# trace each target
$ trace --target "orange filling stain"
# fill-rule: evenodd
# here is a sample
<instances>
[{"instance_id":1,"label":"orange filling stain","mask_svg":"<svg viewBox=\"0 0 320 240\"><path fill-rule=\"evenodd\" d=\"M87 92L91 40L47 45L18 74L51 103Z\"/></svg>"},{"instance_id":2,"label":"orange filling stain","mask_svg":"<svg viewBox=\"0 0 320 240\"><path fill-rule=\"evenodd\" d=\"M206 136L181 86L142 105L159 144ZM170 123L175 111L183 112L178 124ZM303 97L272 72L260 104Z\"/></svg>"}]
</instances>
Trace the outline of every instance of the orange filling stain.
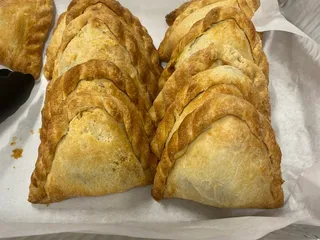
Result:
<instances>
[{"instance_id":1,"label":"orange filling stain","mask_svg":"<svg viewBox=\"0 0 320 240\"><path fill-rule=\"evenodd\" d=\"M31 129L30 132L33 136L34 133L33 129L32 131Z\"/></svg>"},{"instance_id":2,"label":"orange filling stain","mask_svg":"<svg viewBox=\"0 0 320 240\"><path fill-rule=\"evenodd\" d=\"M21 149L17 148L12 151L13 152L11 156L12 157L16 159L21 158L22 157L23 149Z\"/></svg>"},{"instance_id":3,"label":"orange filling stain","mask_svg":"<svg viewBox=\"0 0 320 240\"><path fill-rule=\"evenodd\" d=\"M11 141L10 145L13 146L16 144L17 138L18 137L12 137L12 143Z\"/></svg>"}]
</instances>

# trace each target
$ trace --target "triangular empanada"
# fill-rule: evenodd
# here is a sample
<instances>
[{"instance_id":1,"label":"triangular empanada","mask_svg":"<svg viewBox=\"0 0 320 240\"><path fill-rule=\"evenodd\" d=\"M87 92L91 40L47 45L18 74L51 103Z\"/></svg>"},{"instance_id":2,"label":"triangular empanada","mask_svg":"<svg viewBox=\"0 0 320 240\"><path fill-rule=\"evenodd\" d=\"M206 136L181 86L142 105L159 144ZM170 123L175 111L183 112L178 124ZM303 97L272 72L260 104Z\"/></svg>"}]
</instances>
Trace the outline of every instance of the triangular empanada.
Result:
<instances>
[{"instance_id":1,"label":"triangular empanada","mask_svg":"<svg viewBox=\"0 0 320 240\"><path fill-rule=\"evenodd\" d=\"M0 39L0 64L1 64L13 70L32 75L36 79L38 79L40 75L42 63L42 50L51 25L53 20L53 4L52 0L29 0L23 1L1 0L0 5L0 31L2 35Z\"/></svg>"},{"instance_id":2,"label":"triangular empanada","mask_svg":"<svg viewBox=\"0 0 320 240\"><path fill-rule=\"evenodd\" d=\"M162 71L162 68L160 64L158 52L153 45L153 41L145 27L142 26L139 19L132 14L129 10L121 5L118 1L114 0L73 0L70 4L68 8L67 23L68 23L82 14L92 7L97 7L101 10L106 7L111 10L108 13L116 18L116 14L122 22L130 32L134 35L138 42L141 53L147 58L149 63L148 68L153 72L157 79L158 79Z\"/></svg>"},{"instance_id":3,"label":"triangular empanada","mask_svg":"<svg viewBox=\"0 0 320 240\"><path fill-rule=\"evenodd\" d=\"M175 20L172 26L167 30L164 38L160 45L159 50L160 59L163 61L169 61L172 53L177 45L184 35L186 35L192 27L197 21L202 20L206 16L208 12L217 7L232 7L241 9L248 18L252 18L254 12L252 12L246 1L232 0L201 0L192 2Z\"/></svg>"},{"instance_id":4,"label":"triangular empanada","mask_svg":"<svg viewBox=\"0 0 320 240\"><path fill-rule=\"evenodd\" d=\"M156 159L150 150L148 137L145 132L143 124L136 108L113 95L95 95L83 93L71 94L60 108L58 113L52 117L48 125L47 134L47 140L41 142L37 163L31 178L29 201L33 203L47 203L60 201L69 198L79 196L96 196L125 191L133 187L146 185L152 182L156 164Z\"/></svg>"},{"instance_id":5,"label":"triangular empanada","mask_svg":"<svg viewBox=\"0 0 320 240\"><path fill-rule=\"evenodd\" d=\"M192 0L182 4L176 9L170 13L166 15L166 21L169 26L173 25L175 20L179 21L179 22L185 18L187 16L195 11L208 5L213 4L218 1L222 1L220 0ZM249 18L251 18L255 12L260 6L260 1L258 0L238 0L238 4L239 6L245 13ZM179 16L179 20L177 19Z\"/></svg>"},{"instance_id":6,"label":"triangular empanada","mask_svg":"<svg viewBox=\"0 0 320 240\"><path fill-rule=\"evenodd\" d=\"M173 130L176 123L179 122L180 115L183 110L183 114L188 114L196 108L218 93L229 94L242 98L253 104L253 105L259 112L264 114L268 119L270 115L270 107L267 86L257 87L257 85L262 84L264 85L264 82L254 82L238 69L234 67L226 65L220 66L213 69L209 69L199 73L192 77L185 87L179 90L174 102L168 107L162 120L158 125L155 136L153 139L151 144L152 150L158 158L160 158L166 142Z\"/></svg>"},{"instance_id":7,"label":"triangular empanada","mask_svg":"<svg viewBox=\"0 0 320 240\"><path fill-rule=\"evenodd\" d=\"M155 97L158 92L158 80L152 72L148 68L148 62L141 53L136 40L130 32L126 30L125 26L117 19L108 14L100 13L98 6L97 9L92 9L86 12L68 24L65 30L59 51L56 58L53 78L57 78L71 67L91 59L107 59L116 63L116 65L124 69L133 77L138 74L139 75L135 77L139 77L142 84L146 86L151 97ZM120 50L122 54L118 55ZM80 51L76 49L83 49Z\"/></svg>"},{"instance_id":8,"label":"triangular empanada","mask_svg":"<svg viewBox=\"0 0 320 240\"><path fill-rule=\"evenodd\" d=\"M188 84L192 77L202 71L222 65L229 65L238 69L251 80L259 93L265 93L261 96L265 103L268 98L268 80L262 72L260 68L251 61L244 59L239 52L228 45L221 45L211 44L208 48L200 50L194 54L184 62L179 67L172 75L165 84L158 96L155 100L152 107L149 112L155 123L158 123L164 116L167 109L174 100L179 91Z\"/></svg>"},{"instance_id":9,"label":"triangular empanada","mask_svg":"<svg viewBox=\"0 0 320 240\"><path fill-rule=\"evenodd\" d=\"M261 40L256 32L253 24L242 12L235 8L227 7L217 7L210 11L206 16L206 17L194 24L190 30L181 40L173 52L170 60L161 76L159 83L160 90L162 88L164 83L179 65L193 54L198 51L205 48L212 43L221 44L229 44L241 53L244 58L254 61L268 77L268 63L265 55L262 50L262 45Z\"/></svg>"},{"instance_id":10,"label":"triangular empanada","mask_svg":"<svg viewBox=\"0 0 320 240\"><path fill-rule=\"evenodd\" d=\"M138 108L140 117L143 121L148 136L153 136L154 132L154 127L147 110L149 106L147 95L143 94L145 89L141 89L139 84L134 82L134 80L112 63L108 61L94 60L90 60L90 61L77 65L55 80L50 82L47 88L46 98L44 107L42 111L42 128L45 129L51 117L57 113L64 100L74 91L77 93L83 91L91 94L108 95L110 94L115 95L117 91L117 97L127 104L134 104ZM84 90L81 84L86 85L83 82L88 82L86 86L86 90ZM104 81L113 83L107 87Z\"/></svg>"},{"instance_id":11,"label":"triangular empanada","mask_svg":"<svg viewBox=\"0 0 320 240\"><path fill-rule=\"evenodd\" d=\"M276 142L270 122L248 102L235 96L222 94L217 94L183 118L177 126L161 156L161 160L158 166L152 191L153 197L157 200L164 198L183 198L222 208L274 208L282 206L283 202L282 180L280 167L281 157L280 149Z\"/></svg>"}]
</instances>

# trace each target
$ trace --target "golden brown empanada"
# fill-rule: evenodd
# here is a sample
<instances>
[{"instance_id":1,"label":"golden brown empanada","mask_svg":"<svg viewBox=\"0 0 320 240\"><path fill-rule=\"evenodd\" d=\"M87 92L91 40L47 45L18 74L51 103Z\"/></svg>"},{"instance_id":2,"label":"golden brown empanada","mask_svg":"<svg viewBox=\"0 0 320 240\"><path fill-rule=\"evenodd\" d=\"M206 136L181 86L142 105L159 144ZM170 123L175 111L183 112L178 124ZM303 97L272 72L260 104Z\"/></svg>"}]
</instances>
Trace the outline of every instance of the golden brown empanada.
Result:
<instances>
[{"instance_id":1,"label":"golden brown empanada","mask_svg":"<svg viewBox=\"0 0 320 240\"><path fill-rule=\"evenodd\" d=\"M189 31L196 22L203 19L211 10L217 7L229 7L238 8L244 12L248 18L252 18L254 12L252 12L246 1L232 0L203 0L199 1L195 1L188 6L175 20L173 24L167 31L163 40L160 45L159 50L160 59L163 61L169 61L172 53L179 42Z\"/></svg>"},{"instance_id":2,"label":"golden brown empanada","mask_svg":"<svg viewBox=\"0 0 320 240\"><path fill-rule=\"evenodd\" d=\"M67 98L57 114L52 117L48 125L46 142L42 141L39 150L39 155L36 166L31 178L29 201L33 203L51 203L78 196L95 196L124 191L134 187L146 185L152 182L156 164L156 160L150 151L148 137L145 132L143 124L135 107L124 102L113 94L100 96L96 94L82 93L72 94Z\"/></svg>"},{"instance_id":3,"label":"golden brown empanada","mask_svg":"<svg viewBox=\"0 0 320 240\"><path fill-rule=\"evenodd\" d=\"M38 79L40 75L42 62L42 50L52 22L53 20L53 4L52 0L0 0L0 30L2 34L0 41L0 63L13 70L33 75L34 79Z\"/></svg>"},{"instance_id":4,"label":"golden brown empanada","mask_svg":"<svg viewBox=\"0 0 320 240\"><path fill-rule=\"evenodd\" d=\"M283 202L282 180L280 167L281 157L280 149L276 142L273 130L268 120L261 114L248 102L236 96L221 94L217 94L189 114L180 119L163 152L158 166L152 191L153 197L157 200L164 198L183 198L222 208L274 208L282 206Z\"/></svg>"},{"instance_id":5,"label":"golden brown empanada","mask_svg":"<svg viewBox=\"0 0 320 240\"><path fill-rule=\"evenodd\" d=\"M126 48L129 52L134 66L137 66L137 69L141 77L144 81L149 83L149 88L155 98L157 92L157 82L162 71L162 68L159 63L159 58L157 57L158 61L157 64L151 64L150 59L150 54L145 47L145 41L142 41L140 35L137 36L136 32L132 30L130 26L126 24L124 20L109 9L106 5L101 3L87 7L81 21L87 18L88 19L93 17L102 20L110 29L115 38L119 41L120 44ZM152 46L154 48L151 41L149 44L149 50ZM52 69L49 61L48 65L48 69ZM69 23L72 25L73 20ZM151 86L152 83L155 86ZM56 54L53 55L56 57Z\"/></svg>"},{"instance_id":6,"label":"golden brown empanada","mask_svg":"<svg viewBox=\"0 0 320 240\"><path fill-rule=\"evenodd\" d=\"M201 72L211 68L214 68L221 65L229 65L238 69L252 81L258 92L263 93L261 96L266 107L269 103L265 102L268 98L268 80L257 65L256 65L251 61L247 60L241 56L242 55L229 45L221 45L211 44L210 46L195 53L188 59L182 63L166 82L164 86L155 100L152 107L149 112L155 123L161 121L164 116L167 109L174 100L179 91L185 86L187 85L192 78L191 77ZM267 116L267 111L269 111L267 106L265 112Z\"/></svg>"},{"instance_id":7,"label":"golden brown empanada","mask_svg":"<svg viewBox=\"0 0 320 240\"><path fill-rule=\"evenodd\" d=\"M63 39L56 57L53 75L54 79L58 77L72 67L76 65L87 61L91 59L106 59L114 62L119 67L124 69L131 77L136 78L147 88L151 97L156 97L158 90L158 80L148 68L147 61L140 52L137 42L130 31L126 31L125 26L115 18L108 14L92 9L81 15L73 21L68 24L63 35ZM86 43L90 40L90 44ZM82 49L80 52L78 49Z\"/></svg>"},{"instance_id":8,"label":"golden brown empanada","mask_svg":"<svg viewBox=\"0 0 320 240\"><path fill-rule=\"evenodd\" d=\"M193 54L198 51L206 47L212 43L229 44L241 53L241 55L247 59L255 62L268 77L268 63L265 55L262 50L262 44L253 24L241 11L235 8L227 7L216 7L207 14L206 17L194 24L190 30L181 40L175 49L168 64L163 72L159 81L159 87L162 88L164 83L179 65Z\"/></svg>"},{"instance_id":9,"label":"golden brown empanada","mask_svg":"<svg viewBox=\"0 0 320 240\"><path fill-rule=\"evenodd\" d=\"M224 1L222 0L192 0L182 4L181 6L173 11L167 15L166 16L166 21L169 26L173 25L174 21L179 17L179 22L185 18L187 16L197 10L209 5L213 4L218 1ZM245 13L249 18L251 18L256 10L260 7L260 1L258 0L238 0L237 4Z\"/></svg>"},{"instance_id":10,"label":"golden brown empanada","mask_svg":"<svg viewBox=\"0 0 320 240\"><path fill-rule=\"evenodd\" d=\"M133 104L137 106L140 116L143 121L145 129L149 137L153 137L155 129L150 117L146 110L149 108L150 103L144 89L125 73L121 71L118 67L111 62L107 61L91 60L90 61L77 65L55 80L50 82L47 88L45 104L42 113L42 140L45 140L47 126L51 117L57 113L64 100L74 91L79 92L87 92L91 94L108 95L112 93L113 95L117 94L118 97L128 104ZM113 87L114 84L117 88ZM113 82L111 84L107 82Z\"/></svg>"},{"instance_id":11,"label":"golden brown empanada","mask_svg":"<svg viewBox=\"0 0 320 240\"><path fill-rule=\"evenodd\" d=\"M152 70L156 77L162 72L162 68L160 65L159 57L158 53L153 44L153 41L145 27L142 26L138 18L134 16L129 10L121 5L118 1L114 0L72 0L68 8L67 23L68 23L89 9L94 5L100 8L106 7L110 9L113 14L113 16L117 15L124 25L126 25L130 32L133 33L138 42L144 46L143 48L140 48L141 52L146 56L149 61L149 69Z\"/></svg>"},{"instance_id":12,"label":"golden brown empanada","mask_svg":"<svg viewBox=\"0 0 320 240\"><path fill-rule=\"evenodd\" d=\"M227 65L223 65L215 68L206 70L199 73L192 77L185 87L179 90L174 102L168 107L162 120L159 124L151 144L152 150L159 159L166 143L175 123L179 121L180 115L182 111L186 114L188 114L195 109L193 108L202 104L218 93L230 94L244 99L253 104L253 105L259 112L264 114L268 119L270 115L270 107L267 87L264 82L254 82L238 69L232 66ZM188 104L191 102L192 100L192 104Z\"/></svg>"}]
</instances>

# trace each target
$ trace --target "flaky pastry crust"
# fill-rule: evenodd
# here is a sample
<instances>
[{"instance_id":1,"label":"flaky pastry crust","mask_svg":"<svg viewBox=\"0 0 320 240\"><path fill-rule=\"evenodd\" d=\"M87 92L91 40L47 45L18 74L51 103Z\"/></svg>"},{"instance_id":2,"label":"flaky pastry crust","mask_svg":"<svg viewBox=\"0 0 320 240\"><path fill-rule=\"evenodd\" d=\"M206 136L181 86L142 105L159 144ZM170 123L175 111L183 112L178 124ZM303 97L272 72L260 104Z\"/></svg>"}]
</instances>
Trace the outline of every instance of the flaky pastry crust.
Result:
<instances>
[{"instance_id":1,"label":"flaky pastry crust","mask_svg":"<svg viewBox=\"0 0 320 240\"><path fill-rule=\"evenodd\" d=\"M188 51L197 51L191 48L194 47L194 43L200 39L202 35L213 27L218 26L218 23L222 23L228 20L233 20L236 25L229 23L228 30L235 32L236 29L241 29L245 35L244 36L244 40L248 43L244 43L239 45L237 50L245 52L249 51L251 56L243 56L249 59L252 58L255 63L260 67L268 78L269 72L269 67L267 59L262 49L262 44L261 40L256 32L255 28L253 24L242 12L235 8L227 7L217 7L210 11L206 16L206 17L194 24L188 33L182 38L172 54L170 60L162 74L159 80L159 85L160 89L162 88L164 83L169 77L175 69L181 55L185 48L189 46L190 50ZM231 32L229 37L225 36L223 37L228 39L235 44L239 42ZM219 39L217 36L215 40ZM206 46L199 46L204 48ZM210 42L205 43L209 44ZM218 34L222 34L221 32ZM221 43L225 44L224 42Z\"/></svg>"},{"instance_id":2,"label":"flaky pastry crust","mask_svg":"<svg viewBox=\"0 0 320 240\"><path fill-rule=\"evenodd\" d=\"M71 185L75 189L70 196L59 189L67 185L50 186L50 182L55 181L59 181L59 179L54 180L54 175L49 178L59 146L64 140L68 136L69 126L76 117L82 118L83 113L99 109L106 113L122 126L123 125L126 132L124 136L128 138L131 145L128 149L132 149L137 159L139 159L144 173L140 176L139 185L145 185L150 183L153 179L154 169L156 165L156 160L149 147L149 141L136 108L123 102L115 96L109 95L100 96L82 93L83 94L73 94L65 101L64 106L59 109L59 113L53 116L48 124L47 137L46 142L42 141L39 150L44 151L39 154L35 169L31 178L29 201L33 203L47 203L54 202L77 196L98 195L127 190L122 188L121 184L115 183L115 189L99 189L99 183L92 182L94 189L89 189L83 191L86 185L90 186L92 178L89 164L82 178L86 179L88 173L88 182L82 183L77 186ZM70 169L58 169L58 173L56 169L55 174L62 174L67 177L71 174ZM100 142L105 142L110 137L97 133L96 139ZM92 122L85 124L86 127L99 123L100 118L93 118ZM82 161L74 162L70 159L73 168L82 166ZM126 169L126 160L122 160L120 155L119 160L124 161L121 171L125 172L131 169ZM97 148L97 142L91 146L88 142L89 151L92 146L92 151ZM108 156L97 157L96 161L103 161ZM70 175L71 179L77 180L76 176ZM93 173L100 169L92 169ZM77 129L77 125L73 125L73 128ZM77 144L78 140L76 141L71 144ZM73 146L67 146L67 150ZM110 141L114 141L113 136ZM79 160L79 155L75 157ZM71 156L76 155L73 152ZM64 161L69 160L64 158ZM96 187L99 190L95 191Z\"/></svg>"},{"instance_id":3,"label":"flaky pastry crust","mask_svg":"<svg viewBox=\"0 0 320 240\"><path fill-rule=\"evenodd\" d=\"M72 0L68 8L67 23L68 23L80 15L85 12L88 7L98 4L107 6L111 10L123 20L131 30L129 31L133 31L135 36L140 43L144 44L145 51L150 63L149 68L153 70L155 75L158 76L162 72L162 68L159 61L159 57L158 53L153 44L153 41L145 27L141 24L140 20L136 17L126 8L121 5L118 1L114 0Z\"/></svg>"},{"instance_id":4,"label":"flaky pastry crust","mask_svg":"<svg viewBox=\"0 0 320 240\"><path fill-rule=\"evenodd\" d=\"M173 103L168 107L162 120L157 127L156 133L151 143L151 147L154 154L159 158L160 158L170 133L178 117L188 104L195 99L197 100L192 103L201 105L210 98L218 93L229 94L245 99L252 104L259 112L264 114L269 120L270 116L270 108L268 92L265 82L254 82L238 69L234 67L226 65L222 65L215 68L206 70L195 75L190 80L178 93ZM258 86L262 84L264 86Z\"/></svg>"},{"instance_id":5,"label":"flaky pastry crust","mask_svg":"<svg viewBox=\"0 0 320 240\"><path fill-rule=\"evenodd\" d=\"M177 45L184 35L186 35L194 24L198 21L202 19L213 9L217 7L230 7L237 8L243 11L246 16L251 19L254 13L250 8L245 0L203 0L199 1L193 1L175 20L172 26L170 26L166 32L165 36L163 40L160 45L159 50L160 59L167 62L169 61L172 53Z\"/></svg>"},{"instance_id":6,"label":"flaky pastry crust","mask_svg":"<svg viewBox=\"0 0 320 240\"><path fill-rule=\"evenodd\" d=\"M180 15L185 14L189 11L191 11L187 14L189 14L198 9L209 4L211 4L212 0L192 0L182 4L182 5L170 13L166 15L166 21L169 26L173 25L174 21L179 17L185 18ZM260 1L258 0L238 0L238 3L241 8L246 14L249 18L251 18L256 10L260 7ZM213 2L217 1L218 0L213 0Z\"/></svg>"},{"instance_id":7,"label":"flaky pastry crust","mask_svg":"<svg viewBox=\"0 0 320 240\"><path fill-rule=\"evenodd\" d=\"M42 117L41 140L46 141L46 132L47 126L52 116L56 114L64 100L69 96L69 94L76 90L80 81L92 81L98 79L104 79L107 81L111 81L122 91L127 94L133 104L135 104L139 110L139 113L144 123L145 128L150 138L154 133L154 127L149 115L146 111L150 107L151 103L144 89L133 79L125 73L120 70L115 64L106 60L105 61L95 60L92 60L78 65L72 68L60 77L54 81L51 81L47 87L45 103L42 112ZM108 94L108 89L102 87L103 93L100 88L100 95ZM99 88L95 89L90 89L89 93L95 93Z\"/></svg>"},{"instance_id":8,"label":"flaky pastry crust","mask_svg":"<svg viewBox=\"0 0 320 240\"><path fill-rule=\"evenodd\" d=\"M46 62L44 68L44 74L47 79L50 80L52 79L52 74L54 66L55 59L61 43L64 30L65 30L66 24L66 13L62 13L59 17L55 28L53 31L52 38L51 36L50 42L46 51Z\"/></svg>"},{"instance_id":9,"label":"flaky pastry crust","mask_svg":"<svg viewBox=\"0 0 320 240\"><path fill-rule=\"evenodd\" d=\"M245 59L234 49L228 45L223 45L211 44L210 46L197 52L181 64L177 70L175 70L166 83L155 100L152 107L149 112L152 118L157 125L162 119L167 109L174 100L178 92L187 85L191 78L193 76L201 72L214 67L222 65L229 65L238 69L252 81L258 92L263 93L262 97L264 104L266 107L266 113L269 112L268 94L268 79L265 77L260 68L251 61Z\"/></svg>"},{"instance_id":10,"label":"flaky pastry crust","mask_svg":"<svg viewBox=\"0 0 320 240\"><path fill-rule=\"evenodd\" d=\"M66 48L72 46L71 40L79 36L79 31L85 27L87 27L99 29L110 38L105 42L105 44L102 39L99 44L104 47L104 45L109 44L111 48L118 44L120 49L122 47L123 54L127 54L130 58L131 63L135 68L139 74L141 83L146 86L151 97L155 97L158 92L157 78L148 68L148 61L144 57L139 50L138 43L130 31L126 31L126 27L122 23L122 22L108 14L104 14L99 8L92 8L91 10L81 15L73 21L69 23L65 31L61 45L55 61L55 67L53 75L54 78L59 77L63 73L61 70L61 66L65 67L65 71L69 69L61 61L61 57L64 53ZM87 55L84 57L89 58L104 59L108 59L112 51L106 51L104 52L99 52L100 56L94 54L93 56ZM113 56L114 59L118 59L118 63L124 65L129 65L123 60L121 60L119 56ZM77 61L68 61L73 65ZM71 59L73 58L65 56L66 59ZM92 48L96 48L96 46L92 46ZM111 31L108 33L105 31Z\"/></svg>"},{"instance_id":11,"label":"flaky pastry crust","mask_svg":"<svg viewBox=\"0 0 320 240\"><path fill-rule=\"evenodd\" d=\"M27 1L19 0L2 0L0 3L0 29L2 36L0 40L0 63L13 70L22 72L26 74L31 74L36 79L38 79L40 75L42 63L42 51L53 20L53 4L52 0L25 0Z\"/></svg>"},{"instance_id":12,"label":"flaky pastry crust","mask_svg":"<svg viewBox=\"0 0 320 240\"><path fill-rule=\"evenodd\" d=\"M263 115L259 114L250 103L240 98L231 95L217 94L184 118L179 127L173 134L161 157L161 160L158 166L152 191L153 197L157 200L167 197L179 197L188 198L188 192L185 196L179 192L179 188L184 186L174 185L183 183L174 183L175 177L169 184L168 179L177 165L177 159L179 160L191 152L189 150L193 142L201 140L201 134L207 131L210 131L210 127L220 122L220 128L221 134L231 129L231 125L223 125L220 121L232 116L233 123L241 123L243 128L242 121L249 130L238 134L233 137L240 137L246 139L254 139L255 144L259 143L261 150L255 149L256 154L263 154L264 158L267 156L266 160L259 163L259 173L254 169L249 169L255 165L245 166L241 166L241 169L248 174L253 174L261 177L259 182L254 182L255 186L245 185L246 180L248 184L253 184L252 179L245 176L241 176L244 185L238 185L237 178L227 183L232 190L236 186L236 191L224 189L224 182L215 187L210 184L208 189L203 189L203 186L198 186L196 195L190 196L193 200L219 207L264 208L274 208L282 206L283 202L282 180L280 167L281 159L281 152L279 147L276 142L273 130L268 120L265 119ZM251 142L249 140L248 145L248 150L241 156L247 159L232 159L233 164L238 164L237 161L249 161L257 156L249 152ZM219 201L218 195L206 196L212 191L222 191L228 200L227 204L223 202ZM214 156L208 161L220 161L220 165L229 159L224 159L224 155L219 155L219 159ZM233 139L232 131L225 135L219 135L221 140L225 136L227 144ZM223 175L228 179L233 179L235 172L229 172L227 168ZM201 176L193 176L192 182L207 181ZM203 158L211 156L203 156L199 153L197 156L199 159L192 158L200 164ZM188 166L183 169L180 164L179 171L188 171ZM246 195L247 189L255 194ZM212 135L208 134L208 139L215 139ZM248 134L253 136L245 136L240 134ZM207 176L215 174L211 172ZM219 182L219 178L215 181Z\"/></svg>"}]
</instances>

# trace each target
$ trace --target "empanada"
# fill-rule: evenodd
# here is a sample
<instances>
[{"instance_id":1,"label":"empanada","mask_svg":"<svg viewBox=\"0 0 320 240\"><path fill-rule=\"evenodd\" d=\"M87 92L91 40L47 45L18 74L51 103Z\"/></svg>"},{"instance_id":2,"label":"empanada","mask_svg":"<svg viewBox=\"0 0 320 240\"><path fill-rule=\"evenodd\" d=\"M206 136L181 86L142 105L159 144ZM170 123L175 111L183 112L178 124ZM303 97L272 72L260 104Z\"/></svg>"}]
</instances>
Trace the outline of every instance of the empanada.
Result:
<instances>
[{"instance_id":1,"label":"empanada","mask_svg":"<svg viewBox=\"0 0 320 240\"><path fill-rule=\"evenodd\" d=\"M67 23L68 23L86 11L92 6L95 5L100 8L103 8L103 5L110 9L114 14L112 15L117 15L121 20L127 27L131 33L133 33L138 42L144 46L143 48L140 48L142 53L146 56L149 61L149 69L151 69L157 78L162 71L160 64L159 57L158 53L153 44L153 41L145 27L143 27L138 18L133 15L129 10L121 5L118 1L114 0L72 0L68 8Z\"/></svg>"},{"instance_id":2,"label":"empanada","mask_svg":"<svg viewBox=\"0 0 320 240\"><path fill-rule=\"evenodd\" d=\"M179 91L188 84L192 77L202 71L222 65L229 65L238 69L252 81L254 87L256 87L258 92L263 93L261 96L266 107L268 104L266 101L268 98L268 80L262 72L260 68L251 61L244 59L239 52L238 52L229 45L223 45L211 44L210 46L197 52L181 64L177 70L173 73L164 86L155 100L152 107L149 112L155 123L157 123L162 120L167 109L174 100ZM267 106L265 114L269 111Z\"/></svg>"},{"instance_id":3,"label":"empanada","mask_svg":"<svg viewBox=\"0 0 320 240\"><path fill-rule=\"evenodd\" d=\"M158 166L152 191L153 197L157 200L164 198L183 198L222 208L276 208L282 206L283 202L282 180L280 167L281 157L280 149L276 142L270 122L248 102L235 96L222 94L217 94L183 118L177 126L161 156L161 160Z\"/></svg>"},{"instance_id":4,"label":"empanada","mask_svg":"<svg viewBox=\"0 0 320 240\"><path fill-rule=\"evenodd\" d=\"M0 41L0 63L13 70L32 75L34 79L38 79L40 75L42 63L42 50L51 25L53 20L53 4L52 0L0 0L0 30L2 34Z\"/></svg>"},{"instance_id":5,"label":"empanada","mask_svg":"<svg viewBox=\"0 0 320 240\"><path fill-rule=\"evenodd\" d=\"M113 95L93 95L89 93L71 94L60 108L58 113L52 117L49 123L47 133L47 141L42 141L39 150L39 155L36 166L31 178L29 201L33 203L51 203L78 196L96 196L125 191L133 187L146 185L152 182L156 164L156 159L149 149L149 141L136 108Z\"/></svg>"},{"instance_id":6,"label":"empanada","mask_svg":"<svg viewBox=\"0 0 320 240\"><path fill-rule=\"evenodd\" d=\"M133 36L120 21L108 14L100 13L99 8L97 9L93 9L81 15L73 21L68 24L63 35L63 39L56 57L53 75L54 80L73 66L91 59L107 59L116 63L116 65L127 70L131 77L139 78L142 84L144 84L148 90L150 96L154 98L158 92L158 80L152 72L148 68L147 59L144 58L140 52L137 42ZM90 44L86 43L90 40ZM80 51L77 49L83 49ZM118 53L120 50L122 53Z\"/></svg>"},{"instance_id":7,"label":"empanada","mask_svg":"<svg viewBox=\"0 0 320 240\"><path fill-rule=\"evenodd\" d=\"M111 62L107 61L91 60L90 61L77 65L55 80L50 82L47 88L45 104L42 113L42 128L41 132L42 140L45 140L46 128L51 117L57 113L64 100L74 91L79 92L87 92L91 94L108 95L112 93L114 96L117 92L117 97L128 104L133 104L137 107L147 133L150 137L154 135L154 127L150 117L146 110L150 104L149 100L140 85L127 75ZM114 84L109 84L108 88L105 82L111 82ZM112 87L113 85L117 86L116 88ZM88 82L87 84L83 82Z\"/></svg>"},{"instance_id":8,"label":"empanada","mask_svg":"<svg viewBox=\"0 0 320 240\"><path fill-rule=\"evenodd\" d=\"M235 8L227 7L216 7L207 14L206 17L194 24L190 30L181 40L175 49L168 64L163 72L159 81L159 87L162 88L164 83L179 65L193 54L198 51L206 47L212 43L229 44L241 53L241 55L247 59L255 62L268 77L268 63L265 55L262 50L262 45L261 40L256 32L253 24L242 12Z\"/></svg>"},{"instance_id":9,"label":"empanada","mask_svg":"<svg viewBox=\"0 0 320 240\"><path fill-rule=\"evenodd\" d=\"M174 21L179 17L179 20L176 20L179 22L185 18L187 16L195 11L204 7L208 5L215 4L213 3L220 1L224 1L222 0L192 0L182 4L176 9L170 13L166 15L166 21L169 26L173 25ZM255 12L260 6L260 1L258 0L238 0L237 4L245 13L249 18L251 18Z\"/></svg>"},{"instance_id":10,"label":"empanada","mask_svg":"<svg viewBox=\"0 0 320 240\"><path fill-rule=\"evenodd\" d=\"M252 12L248 5L246 1L232 0L202 0L200 1L196 1L190 4L175 20L172 26L168 28L164 38L160 45L159 50L160 60L168 62L170 59L171 55L175 48L183 37L183 36L187 34L191 28L197 21L202 20L206 16L208 12L217 7L229 7L238 8L244 12L248 18L252 17L254 12Z\"/></svg>"},{"instance_id":11,"label":"empanada","mask_svg":"<svg viewBox=\"0 0 320 240\"><path fill-rule=\"evenodd\" d=\"M268 118L270 115L270 108L268 92L267 88L264 84L264 82L254 82L238 69L234 67L226 65L222 65L213 69L209 69L199 73L192 77L185 87L179 90L174 102L168 107L162 120L158 125L155 136L153 139L151 144L152 150L159 159L160 157L168 138L174 126L179 120L181 113L188 114L198 106L202 104L218 93L230 94L244 99L253 104L254 107L261 113L265 114ZM265 86L258 86L262 84ZM192 100L192 104L188 104L191 102Z\"/></svg>"}]
</instances>

